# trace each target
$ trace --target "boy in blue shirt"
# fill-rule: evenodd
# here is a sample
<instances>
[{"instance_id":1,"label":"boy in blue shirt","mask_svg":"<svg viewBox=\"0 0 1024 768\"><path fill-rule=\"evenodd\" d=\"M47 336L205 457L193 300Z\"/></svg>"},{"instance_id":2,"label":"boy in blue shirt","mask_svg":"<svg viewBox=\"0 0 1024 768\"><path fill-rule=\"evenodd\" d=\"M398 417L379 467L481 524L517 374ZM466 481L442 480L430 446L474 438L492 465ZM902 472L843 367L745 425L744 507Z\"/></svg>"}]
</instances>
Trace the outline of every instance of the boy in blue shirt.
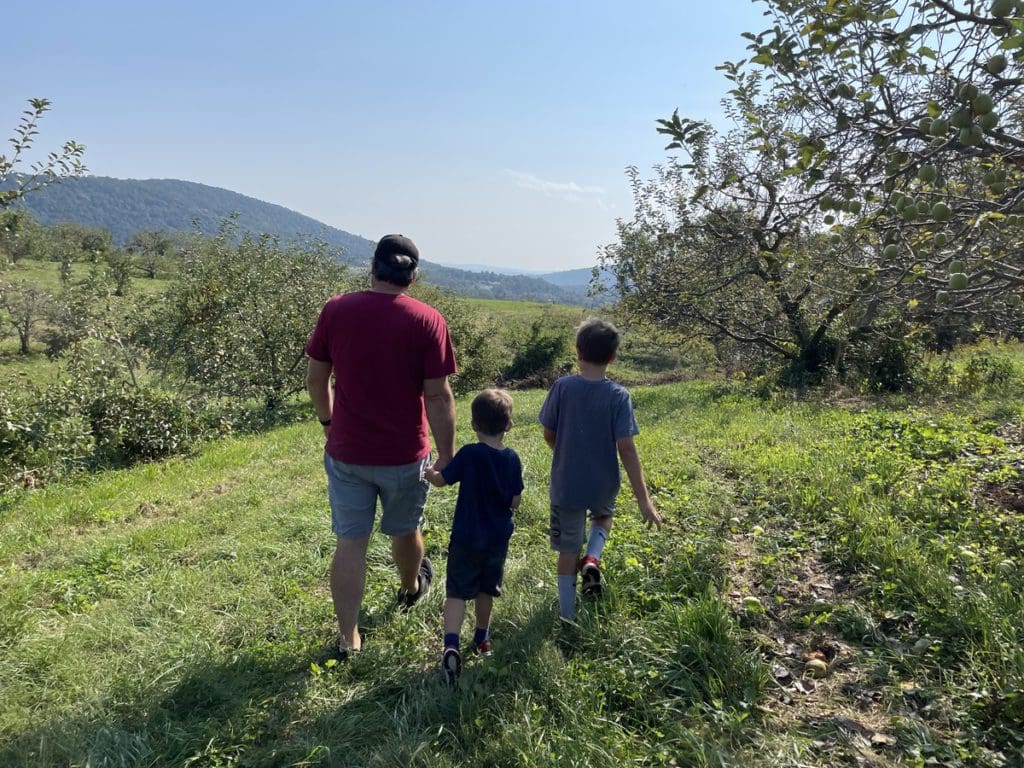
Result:
<instances>
[{"instance_id":1,"label":"boy in blue shirt","mask_svg":"<svg viewBox=\"0 0 1024 768\"><path fill-rule=\"evenodd\" d=\"M550 540L552 548L558 553L557 570L560 617L572 621L576 615L576 572L580 573L582 595L595 595L601 592L600 558L611 528L615 502L621 482L619 459L625 469L642 516L648 528L663 523L649 495L633 438L639 431L633 412L630 394L625 388L606 378L607 367L615 359L620 340L619 332L612 324L591 318L580 326L575 337L580 374L561 377L553 384L542 406L539 417L546 441L553 451L550 490L551 516ZM585 556L579 560L588 515L591 521Z\"/></svg>"},{"instance_id":2,"label":"boy in blue shirt","mask_svg":"<svg viewBox=\"0 0 1024 768\"><path fill-rule=\"evenodd\" d=\"M424 473L428 481L438 487L460 483L449 546L444 614L444 647L441 665L443 675L450 686L456 686L462 667L462 658L459 649L459 634L468 600L475 600L476 627L473 640L474 651L485 655L491 654L489 626L494 597L500 597L503 571L509 540L513 531L513 512L519 507L523 485L521 463L516 453L502 443L503 436L512 426L512 398L505 390L487 389L477 395L471 405L472 425L479 442L463 446L440 473L430 468Z\"/></svg>"}]
</instances>

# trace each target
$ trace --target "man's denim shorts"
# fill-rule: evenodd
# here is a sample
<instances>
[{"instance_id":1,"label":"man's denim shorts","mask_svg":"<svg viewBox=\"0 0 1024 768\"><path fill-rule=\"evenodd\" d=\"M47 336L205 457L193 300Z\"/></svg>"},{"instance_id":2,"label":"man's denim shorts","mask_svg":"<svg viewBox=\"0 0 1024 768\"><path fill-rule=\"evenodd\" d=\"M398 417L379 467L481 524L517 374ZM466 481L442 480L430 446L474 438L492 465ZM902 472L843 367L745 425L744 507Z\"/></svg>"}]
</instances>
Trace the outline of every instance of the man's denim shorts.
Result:
<instances>
[{"instance_id":1,"label":"man's denim shorts","mask_svg":"<svg viewBox=\"0 0 1024 768\"><path fill-rule=\"evenodd\" d=\"M586 535L586 521L588 517L592 520L614 515L614 499L612 502L590 509L569 508L552 505L550 512L550 527L549 531L551 548L561 554L579 553L583 546Z\"/></svg>"},{"instance_id":2,"label":"man's denim shorts","mask_svg":"<svg viewBox=\"0 0 1024 768\"><path fill-rule=\"evenodd\" d=\"M349 539L365 538L372 533L378 497L381 503L380 531L389 536L403 536L416 530L421 525L429 487L423 472L429 464L429 456L409 464L390 466L371 466L347 464L336 460L325 452L324 461L328 482L328 493L332 516L332 530L339 537Z\"/></svg>"}]
</instances>

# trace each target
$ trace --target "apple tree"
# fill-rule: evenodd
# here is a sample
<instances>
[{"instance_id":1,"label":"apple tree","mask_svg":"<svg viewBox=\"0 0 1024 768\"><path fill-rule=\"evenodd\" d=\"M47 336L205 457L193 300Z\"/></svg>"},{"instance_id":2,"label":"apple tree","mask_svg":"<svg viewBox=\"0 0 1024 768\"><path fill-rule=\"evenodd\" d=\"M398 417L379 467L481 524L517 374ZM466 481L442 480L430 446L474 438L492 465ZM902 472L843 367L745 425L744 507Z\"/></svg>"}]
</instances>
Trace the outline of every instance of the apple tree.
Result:
<instances>
[{"instance_id":1,"label":"apple tree","mask_svg":"<svg viewBox=\"0 0 1024 768\"><path fill-rule=\"evenodd\" d=\"M654 290L652 280L673 271L684 292L665 291L666 310L684 314L680 328L771 349L813 371L817 359L842 361L846 343L873 333L896 339L918 330L953 324L976 331L1009 332L1020 329L1024 266L1020 248L1024 208L1024 140L1021 136L1021 63L1024 29L1020 3L1010 0L992 2L767 0L768 30L748 34L750 58L721 65L732 86L725 105L733 128L722 134L706 123L673 115L658 128L680 152L648 183L632 173L637 212L634 221L620 223L620 242L609 248L604 261L617 273L628 302Z\"/></svg>"},{"instance_id":2,"label":"apple tree","mask_svg":"<svg viewBox=\"0 0 1024 768\"><path fill-rule=\"evenodd\" d=\"M217 237L195 236L183 254L179 277L156 302L136 336L148 350L156 368L204 395L259 399L269 408L275 408L288 396L304 388L305 364L304 346L326 298L347 288L351 280L345 267L338 263L327 246L317 243L283 244L271 236L238 235L232 222L227 223Z\"/></svg>"}]
</instances>

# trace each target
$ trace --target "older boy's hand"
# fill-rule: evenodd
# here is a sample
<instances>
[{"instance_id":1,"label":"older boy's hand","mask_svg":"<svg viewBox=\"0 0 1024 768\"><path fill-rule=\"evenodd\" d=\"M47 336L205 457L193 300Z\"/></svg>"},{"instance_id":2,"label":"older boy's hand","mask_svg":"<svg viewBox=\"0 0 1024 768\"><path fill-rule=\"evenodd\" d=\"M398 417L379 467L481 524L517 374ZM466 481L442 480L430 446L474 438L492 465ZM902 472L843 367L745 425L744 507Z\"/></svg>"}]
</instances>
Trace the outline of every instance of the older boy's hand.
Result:
<instances>
[{"instance_id":1,"label":"older boy's hand","mask_svg":"<svg viewBox=\"0 0 1024 768\"><path fill-rule=\"evenodd\" d=\"M647 528L650 529L653 525L660 529L664 520L659 514L650 500L639 503L640 512Z\"/></svg>"}]
</instances>

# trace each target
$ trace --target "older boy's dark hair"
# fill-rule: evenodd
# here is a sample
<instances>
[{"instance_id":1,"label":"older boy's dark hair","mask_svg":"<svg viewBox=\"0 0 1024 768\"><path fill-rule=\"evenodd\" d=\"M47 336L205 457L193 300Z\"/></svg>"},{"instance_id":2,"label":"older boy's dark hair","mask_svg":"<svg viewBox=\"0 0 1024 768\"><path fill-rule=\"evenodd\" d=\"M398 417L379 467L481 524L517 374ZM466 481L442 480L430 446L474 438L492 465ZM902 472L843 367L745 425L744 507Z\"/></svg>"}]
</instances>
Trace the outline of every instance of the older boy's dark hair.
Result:
<instances>
[{"instance_id":1,"label":"older boy's dark hair","mask_svg":"<svg viewBox=\"0 0 1024 768\"><path fill-rule=\"evenodd\" d=\"M512 414L513 400L507 391L494 388L482 390L474 399L471 405L472 420L474 429L486 435L497 436L509 430L512 424Z\"/></svg>"},{"instance_id":2,"label":"older boy's dark hair","mask_svg":"<svg viewBox=\"0 0 1024 768\"><path fill-rule=\"evenodd\" d=\"M582 323L577 330L576 341L576 348L579 356L583 361L597 365L605 365L611 362L617 352L620 342L620 334L617 328L609 322L595 318L590 318Z\"/></svg>"}]
</instances>

